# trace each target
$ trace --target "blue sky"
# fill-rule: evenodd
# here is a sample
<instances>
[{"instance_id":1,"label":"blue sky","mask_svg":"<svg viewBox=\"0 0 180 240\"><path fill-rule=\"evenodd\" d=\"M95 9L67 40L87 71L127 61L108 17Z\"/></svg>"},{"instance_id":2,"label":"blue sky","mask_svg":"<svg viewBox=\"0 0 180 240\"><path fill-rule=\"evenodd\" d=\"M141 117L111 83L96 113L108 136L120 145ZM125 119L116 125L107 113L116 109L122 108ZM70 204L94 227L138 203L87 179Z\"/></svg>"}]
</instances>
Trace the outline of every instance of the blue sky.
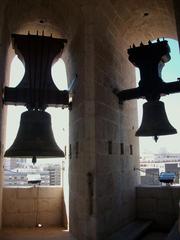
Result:
<instances>
[{"instance_id":1,"label":"blue sky","mask_svg":"<svg viewBox=\"0 0 180 240\"><path fill-rule=\"evenodd\" d=\"M180 93L179 93L168 95L160 98L165 103L165 107L166 111L169 121L173 127L177 129L178 133L173 135L161 136L159 138L156 144L152 137L141 137L139 138L140 144L140 152L141 154L145 152L152 153L157 153L166 151L169 152L176 153L180 153ZM165 65L162 72L162 79L166 82L170 82L177 81L177 78L180 77L180 57L178 43L176 40L168 39L164 39L167 40L171 50L171 60L167 63ZM139 99L141 100L138 100L138 106L139 124L140 126L142 115L142 104L147 101ZM139 81L139 69L138 71L137 69L136 74L137 81Z\"/></svg>"}]
</instances>

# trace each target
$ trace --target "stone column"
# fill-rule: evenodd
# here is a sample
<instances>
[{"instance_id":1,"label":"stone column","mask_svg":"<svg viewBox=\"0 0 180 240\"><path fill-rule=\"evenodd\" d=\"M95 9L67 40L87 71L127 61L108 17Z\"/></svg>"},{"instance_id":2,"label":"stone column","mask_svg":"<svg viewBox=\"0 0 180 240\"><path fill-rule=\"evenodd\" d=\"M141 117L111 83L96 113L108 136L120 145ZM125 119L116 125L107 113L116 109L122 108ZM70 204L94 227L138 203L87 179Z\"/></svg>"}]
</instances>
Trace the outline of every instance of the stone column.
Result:
<instances>
[{"instance_id":1,"label":"stone column","mask_svg":"<svg viewBox=\"0 0 180 240\"><path fill-rule=\"evenodd\" d=\"M81 4L82 19L82 23L79 27L79 29L76 34L69 47L69 52L73 60L72 65L73 66L72 73L74 70L74 77L76 74L76 83L73 92L73 98L72 109L70 112L70 145L69 168L70 190L70 232L79 240L83 240L87 239L92 240L96 240L96 203L95 199L96 177L95 140L95 101L94 78L94 5L85 1Z\"/></svg>"},{"instance_id":2,"label":"stone column","mask_svg":"<svg viewBox=\"0 0 180 240\"><path fill-rule=\"evenodd\" d=\"M132 101L127 101L120 105L117 98L113 93L113 88L124 89L131 88L136 85L135 70L128 60L127 51L126 47L124 43L123 35L118 39L118 34L121 30L121 26L116 20L118 17L116 11L108 1L104 1L102 5L99 5L96 9L95 19L94 42L95 62L94 66L95 70L95 128L95 134L96 172L96 205L97 209L96 213L97 225L97 240L105 240L114 232L119 230L121 226L127 224L135 218L135 185L138 183L137 178L138 173L133 170L138 166L139 159L138 156L138 138L134 136L137 128L137 111L136 100Z\"/></svg>"},{"instance_id":3,"label":"stone column","mask_svg":"<svg viewBox=\"0 0 180 240\"><path fill-rule=\"evenodd\" d=\"M5 119L6 113L6 109L3 105L2 98L3 94L3 88L5 81L6 77L6 67L7 59L8 45L9 43L7 39L7 34L8 30L6 24L6 20L4 16L5 8L5 3L2 3L0 11L0 67L0 97L1 95L0 102L0 229L2 226L2 209L3 189L3 173L4 175L3 162L4 158L3 157L4 150L5 134L5 127L6 117Z\"/></svg>"}]
</instances>

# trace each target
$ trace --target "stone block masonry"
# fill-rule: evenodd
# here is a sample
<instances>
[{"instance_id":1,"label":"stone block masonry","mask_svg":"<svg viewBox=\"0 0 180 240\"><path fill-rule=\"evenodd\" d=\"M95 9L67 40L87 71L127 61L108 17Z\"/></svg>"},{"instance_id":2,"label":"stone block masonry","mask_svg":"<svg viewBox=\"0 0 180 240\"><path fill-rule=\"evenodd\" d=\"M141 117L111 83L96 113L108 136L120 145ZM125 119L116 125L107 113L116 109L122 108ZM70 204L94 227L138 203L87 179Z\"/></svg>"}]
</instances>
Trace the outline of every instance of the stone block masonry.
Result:
<instances>
[{"instance_id":1,"label":"stone block masonry","mask_svg":"<svg viewBox=\"0 0 180 240\"><path fill-rule=\"evenodd\" d=\"M4 227L35 227L39 223L46 227L53 226L63 226L63 216L64 212L63 195L63 191L61 187L30 187L24 188L18 187L20 188L3 188L3 214L2 223Z\"/></svg>"},{"instance_id":2,"label":"stone block masonry","mask_svg":"<svg viewBox=\"0 0 180 240\"><path fill-rule=\"evenodd\" d=\"M137 219L144 220L149 220L153 221L153 224L154 228L164 231L168 231L173 225L178 218L179 211L180 189L180 187L176 186L154 186L156 187L148 186L140 186L136 188L136 199Z\"/></svg>"}]
</instances>

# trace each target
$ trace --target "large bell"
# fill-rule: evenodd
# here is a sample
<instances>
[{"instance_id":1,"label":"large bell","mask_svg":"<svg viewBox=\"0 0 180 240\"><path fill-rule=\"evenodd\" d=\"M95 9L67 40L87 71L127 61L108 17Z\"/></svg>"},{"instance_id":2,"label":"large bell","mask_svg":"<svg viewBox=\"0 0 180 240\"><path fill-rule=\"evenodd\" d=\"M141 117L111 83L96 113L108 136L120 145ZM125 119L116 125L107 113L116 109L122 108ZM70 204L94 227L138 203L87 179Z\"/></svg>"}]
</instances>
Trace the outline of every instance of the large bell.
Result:
<instances>
[{"instance_id":1,"label":"large bell","mask_svg":"<svg viewBox=\"0 0 180 240\"><path fill-rule=\"evenodd\" d=\"M63 152L58 146L55 141L52 130L51 123L51 117L49 113L41 111L27 111L23 113L22 112L21 119L19 129L16 138L10 148L6 151L4 156L7 157L40 157L38 158L64 157L64 153Z\"/></svg>"},{"instance_id":2,"label":"large bell","mask_svg":"<svg viewBox=\"0 0 180 240\"><path fill-rule=\"evenodd\" d=\"M138 136L154 136L156 142L158 140L157 136L164 135L168 135L177 133L176 129L169 123L165 110L164 103L160 101L150 101L143 104L143 113L142 122L140 128L137 130L135 135Z\"/></svg>"}]
</instances>

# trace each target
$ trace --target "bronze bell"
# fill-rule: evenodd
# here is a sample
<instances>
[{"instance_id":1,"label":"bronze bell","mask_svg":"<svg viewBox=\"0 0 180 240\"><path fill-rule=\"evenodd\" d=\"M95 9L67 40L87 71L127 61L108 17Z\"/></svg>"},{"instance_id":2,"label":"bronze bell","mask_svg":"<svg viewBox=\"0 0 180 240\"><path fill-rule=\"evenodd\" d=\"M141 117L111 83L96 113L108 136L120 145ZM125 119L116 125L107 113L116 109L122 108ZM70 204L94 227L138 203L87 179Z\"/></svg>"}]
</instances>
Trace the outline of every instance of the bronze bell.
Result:
<instances>
[{"instance_id":1,"label":"bronze bell","mask_svg":"<svg viewBox=\"0 0 180 240\"><path fill-rule=\"evenodd\" d=\"M157 141L158 137L156 136L165 135L176 134L177 132L177 130L169 123L165 110L164 103L160 101L149 101L143 104L143 113L142 122L140 128L137 130L135 135L138 136L154 136L155 141Z\"/></svg>"},{"instance_id":2,"label":"bronze bell","mask_svg":"<svg viewBox=\"0 0 180 240\"><path fill-rule=\"evenodd\" d=\"M37 157L42 158L60 157L64 157L64 153L63 152L58 146L55 141L51 125L51 117L49 113L42 111L36 111L31 110L22 113L21 118L19 129L16 138L10 148L6 151L4 156L7 157L32 157L33 159ZM35 159L34 162L36 161Z\"/></svg>"}]
</instances>

